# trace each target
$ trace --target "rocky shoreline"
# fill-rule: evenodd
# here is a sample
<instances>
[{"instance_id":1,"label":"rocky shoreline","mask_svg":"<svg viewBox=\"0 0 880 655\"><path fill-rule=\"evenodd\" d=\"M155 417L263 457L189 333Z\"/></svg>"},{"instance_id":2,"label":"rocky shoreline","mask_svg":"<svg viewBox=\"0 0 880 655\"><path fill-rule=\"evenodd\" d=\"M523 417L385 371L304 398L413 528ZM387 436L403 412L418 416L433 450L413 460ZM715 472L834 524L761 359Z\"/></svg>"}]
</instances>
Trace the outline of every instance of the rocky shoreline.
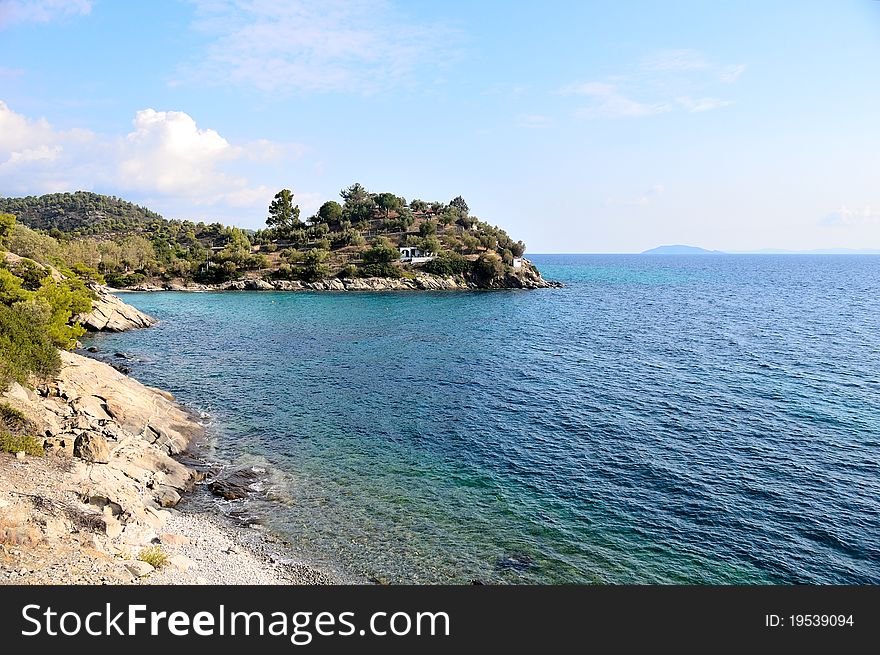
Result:
<instances>
[{"instance_id":1,"label":"rocky shoreline","mask_svg":"<svg viewBox=\"0 0 880 655\"><path fill-rule=\"evenodd\" d=\"M562 283L545 280L531 264L527 262L523 268L515 272L508 272L483 284L478 284L460 275L444 276L422 273L409 277L330 278L311 282L295 280L269 280L258 277L253 277L216 284L184 283L180 281L145 283L121 289L117 291L176 291L199 292L234 291L426 291L451 291L560 288Z\"/></svg>"},{"instance_id":2,"label":"rocky shoreline","mask_svg":"<svg viewBox=\"0 0 880 655\"><path fill-rule=\"evenodd\" d=\"M29 388L15 384L0 396L0 401L27 416L29 434L39 435L46 455L0 454L0 584L312 584L340 582L337 576L288 559L282 542L270 535L233 525L219 514L175 509L182 497L211 482L209 473L175 459L204 437L204 428L166 392L148 387L101 362L70 352L62 352L62 369L54 379ZM118 330L144 326L156 322L103 291L98 316L91 321L92 329ZM161 567L147 562L145 552L159 552L166 561Z\"/></svg>"}]
</instances>

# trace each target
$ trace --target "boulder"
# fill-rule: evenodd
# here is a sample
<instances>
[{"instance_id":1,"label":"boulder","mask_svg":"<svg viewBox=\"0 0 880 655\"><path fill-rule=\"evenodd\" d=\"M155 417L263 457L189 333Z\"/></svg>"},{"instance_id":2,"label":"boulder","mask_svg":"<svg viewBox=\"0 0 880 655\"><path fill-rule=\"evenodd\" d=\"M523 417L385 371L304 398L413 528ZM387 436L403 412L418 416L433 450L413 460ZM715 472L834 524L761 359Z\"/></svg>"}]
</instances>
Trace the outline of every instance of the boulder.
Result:
<instances>
[{"instance_id":1,"label":"boulder","mask_svg":"<svg viewBox=\"0 0 880 655\"><path fill-rule=\"evenodd\" d=\"M45 454L66 457L73 457L74 451L75 436L72 434L46 438L43 445Z\"/></svg>"},{"instance_id":2,"label":"boulder","mask_svg":"<svg viewBox=\"0 0 880 655\"><path fill-rule=\"evenodd\" d=\"M88 462L105 464L109 462L110 453L106 438L92 432L84 432L77 437L74 443L74 456L78 457Z\"/></svg>"},{"instance_id":3,"label":"boulder","mask_svg":"<svg viewBox=\"0 0 880 655\"><path fill-rule=\"evenodd\" d=\"M153 566L146 562L138 560L134 560L125 563L125 568L133 575L139 578L147 576L155 570Z\"/></svg>"},{"instance_id":4,"label":"boulder","mask_svg":"<svg viewBox=\"0 0 880 655\"><path fill-rule=\"evenodd\" d=\"M92 304L92 310L88 313L78 316L77 320L87 329L93 331L106 331L119 332L127 330L148 327L156 323L156 319L123 302L120 298L112 294L104 287L96 287L94 290L97 297Z\"/></svg>"},{"instance_id":5,"label":"boulder","mask_svg":"<svg viewBox=\"0 0 880 655\"><path fill-rule=\"evenodd\" d=\"M183 555L173 555L168 560L168 565L179 571L184 572L188 571L195 563L189 558Z\"/></svg>"}]
</instances>

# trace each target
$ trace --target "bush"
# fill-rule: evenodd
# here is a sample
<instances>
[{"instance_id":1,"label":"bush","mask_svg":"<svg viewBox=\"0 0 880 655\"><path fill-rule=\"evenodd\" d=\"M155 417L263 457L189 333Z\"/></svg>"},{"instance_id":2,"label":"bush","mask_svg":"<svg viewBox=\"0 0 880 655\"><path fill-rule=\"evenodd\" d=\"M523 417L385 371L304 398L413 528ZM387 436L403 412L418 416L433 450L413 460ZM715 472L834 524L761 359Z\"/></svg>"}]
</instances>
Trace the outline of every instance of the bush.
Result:
<instances>
[{"instance_id":1,"label":"bush","mask_svg":"<svg viewBox=\"0 0 880 655\"><path fill-rule=\"evenodd\" d=\"M373 263L365 265L360 269L359 273L360 277L378 277L399 278L403 276L402 270L396 264L384 262L386 263Z\"/></svg>"},{"instance_id":2,"label":"bush","mask_svg":"<svg viewBox=\"0 0 880 655\"><path fill-rule=\"evenodd\" d=\"M0 421L6 429L17 433L25 429L28 425L28 421L26 415L19 410L6 403L0 403Z\"/></svg>"},{"instance_id":3,"label":"bush","mask_svg":"<svg viewBox=\"0 0 880 655\"><path fill-rule=\"evenodd\" d=\"M496 252L484 252L473 264L473 275L480 281L487 282L503 274L505 269L502 259Z\"/></svg>"},{"instance_id":4,"label":"bush","mask_svg":"<svg viewBox=\"0 0 880 655\"><path fill-rule=\"evenodd\" d=\"M369 249L363 253L363 259L366 264L387 264L396 261L400 258L400 251L387 239L380 239Z\"/></svg>"},{"instance_id":5,"label":"bush","mask_svg":"<svg viewBox=\"0 0 880 655\"><path fill-rule=\"evenodd\" d=\"M141 550L138 556L138 559L147 563L157 569L167 564L168 560L167 556L163 551L160 546L151 546Z\"/></svg>"},{"instance_id":6,"label":"bush","mask_svg":"<svg viewBox=\"0 0 880 655\"><path fill-rule=\"evenodd\" d=\"M41 456L45 455L42 441L31 435L22 435L12 434L0 431L0 452L17 453L22 451L31 456Z\"/></svg>"},{"instance_id":7,"label":"bush","mask_svg":"<svg viewBox=\"0 0 880 655\"><path fill-rule=\"evenodd\" d=\"M438 275L453 275L466 273L471 267L471 263L464 257L458 253L450 252L443 252L440 256L433 260L426 262L423 267L426 272Z\"/></svg>"},{"instance_id":8,"label":"bush","mask_svg":"<svg viewBox=\"0 0 880 655\"><path fill-rule=\"evenodd\" d=\"M26 384L31 374L43 379L57 374L61 366L60 356L48 333L48 309L32 303L19 302L12 306L0 305L0 389L6 389L12 381L22 384Z\"/></svg>"},{"instance_id":9,"label":"bush","mask_svg":"<svg viewBox=\"0 0 880 655\"><path fill-rule=\"evenodd\" d=\"M353 278L358 276L358 269L354 264L349 264L340 269L336 276L342 279L347 278Z\"/></svg>"},{"instance_id":10,"label":"bush","mask_svg":"<svg viewBox=\"0 0 880 655\"><path fill-rule=\"evenodd\" d=\"M128 273L110 272L105 275L106 282L109 286L117 288L123 288L135 286L142 283L146 280L146 276L141 273Z\"/></svg>"}]
</instances>

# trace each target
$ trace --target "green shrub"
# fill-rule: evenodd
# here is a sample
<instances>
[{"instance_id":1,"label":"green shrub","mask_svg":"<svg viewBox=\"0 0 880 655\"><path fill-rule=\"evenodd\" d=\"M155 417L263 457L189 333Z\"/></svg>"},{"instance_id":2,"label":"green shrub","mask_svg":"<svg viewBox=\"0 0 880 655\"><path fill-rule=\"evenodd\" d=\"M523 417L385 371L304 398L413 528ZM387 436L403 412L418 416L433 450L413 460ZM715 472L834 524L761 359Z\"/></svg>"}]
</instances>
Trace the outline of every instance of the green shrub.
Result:
<instances>
[{"instance_id":1,"label":"green shrub","mask_svg":"<svg viewBox=\"0 0 880 655\"><path fill-rule=\"evenodd\" d=\"M8 404L0 402L0 420L5 428L14 432L19 432L25 428L28 424L27 418L24 413Z\"/></svg>"},{"instance_id":2,"label":"green shrub","mask_svg":"<svg viewBox=\"0 0 880 655\"><path fill-rule=\"evenodd\" d=\"M0 389L6 389L13 380L26 385L30 374L44 379L56 374L60 370L61 362L57 349L48 332L49 312L48 308L32 302L20 302L10 306L0 304Z\"/></svg>"},{"instance_id":3,"label":"green shrub","mask_svg":"<svg viewBox=\"0 0 880 655\"><path fill-rule=\"evenodd\" d=\"M404 275L400 267L391 263L372 263L362 266L359 272L360 277L378 277L399 278Z\"/></svg>"},{"instance_id":4,"label":"green shrub","mask_svg":"<svg viewBox=\"0 0 880 655\"><path fill-rule=\"evenodd\" d=\"M357 277L358 273L358 269L354 264L348 264L339 270L336 276L342 279Z\"/></svg>"},{"instance_id":5,"label":"green shrub","mask_svg":"<svg viewBox=\"0 0 880 655\"><path fill-rule=\"evenodd\" d=\"M162 550L160 546L151 546L141 550L138 556L138 559L147 563L157 569L168 563L168 557Z\"/></svg>"},{"instance_id":6,"label":"green shrub","mask_svg":"<svg viewBox=\"0 0 880 655\"><path fill-rule=\"evenodd\" d=\"M464 257L458 253L450 252L444 252L434 260L426 262L423 267L426 272L438 275L453 275L466 273L471 267L471 263Z\"/></svg>"},{"instance_id":7,"label":"green shrub","mask_svg":"<svg viewBox=\"0 0 880 655\"><path fill-rule=\"evenodd\" d=\"M146 276L141 273L131 273L109 272L105 275L107 285L112 287L119 288L131 287L140 284L146 280Z\"/></svg>"},{"instance_id":8,"label":"green shrub","mask_svg":"<svg viewBox=\"0 0 880 655\"><path fill-rule=\"evenodd\" d=\"M17 453L22 451L31 456L41 456L45 455L42 441L31 435L24 435L12 434L0 431L0 452Z\"/></svg>"}]
</instances>

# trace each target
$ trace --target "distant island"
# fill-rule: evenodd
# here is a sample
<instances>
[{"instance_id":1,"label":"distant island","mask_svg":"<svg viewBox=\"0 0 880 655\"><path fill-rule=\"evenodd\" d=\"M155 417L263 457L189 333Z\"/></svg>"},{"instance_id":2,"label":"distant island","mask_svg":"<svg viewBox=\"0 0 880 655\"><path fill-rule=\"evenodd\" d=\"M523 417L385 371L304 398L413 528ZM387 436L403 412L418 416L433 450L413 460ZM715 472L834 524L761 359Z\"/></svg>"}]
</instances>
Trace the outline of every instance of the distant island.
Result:
<instances>
[{"instance_id":1,"label":"distant island","mask_svg":"<svg viewBox=\"0 0 880 655\"><path fill-rule=\"evenodd\" d=\"M701 255L724 254L720 251L708 250L703 248L685 245L664 245L639 253L645 255Z\"/></svg>"},{"instance_id":2,"label":"distant island","mask_svg":"<svg viewBox=\"0 0 880 655\"><path fill-rule=\"evenodd\" d=\"M303 219L291 189L280 189L267 208L266 228L255 231L213 223L166 219L151 210L114 197L84 191L17 198L0 198L0 212L18 219L8 237L6 249L43 265L66 266L88 281L120 289L143 290L170 289L349 290L542 288L552 286L523 255L526 246L502 230L473 216L461 195L446 203L406 199L390 192L374 193L356 183L340 191L341 202L326 201L313 216Z\"/></svg>"}]
</instances>

